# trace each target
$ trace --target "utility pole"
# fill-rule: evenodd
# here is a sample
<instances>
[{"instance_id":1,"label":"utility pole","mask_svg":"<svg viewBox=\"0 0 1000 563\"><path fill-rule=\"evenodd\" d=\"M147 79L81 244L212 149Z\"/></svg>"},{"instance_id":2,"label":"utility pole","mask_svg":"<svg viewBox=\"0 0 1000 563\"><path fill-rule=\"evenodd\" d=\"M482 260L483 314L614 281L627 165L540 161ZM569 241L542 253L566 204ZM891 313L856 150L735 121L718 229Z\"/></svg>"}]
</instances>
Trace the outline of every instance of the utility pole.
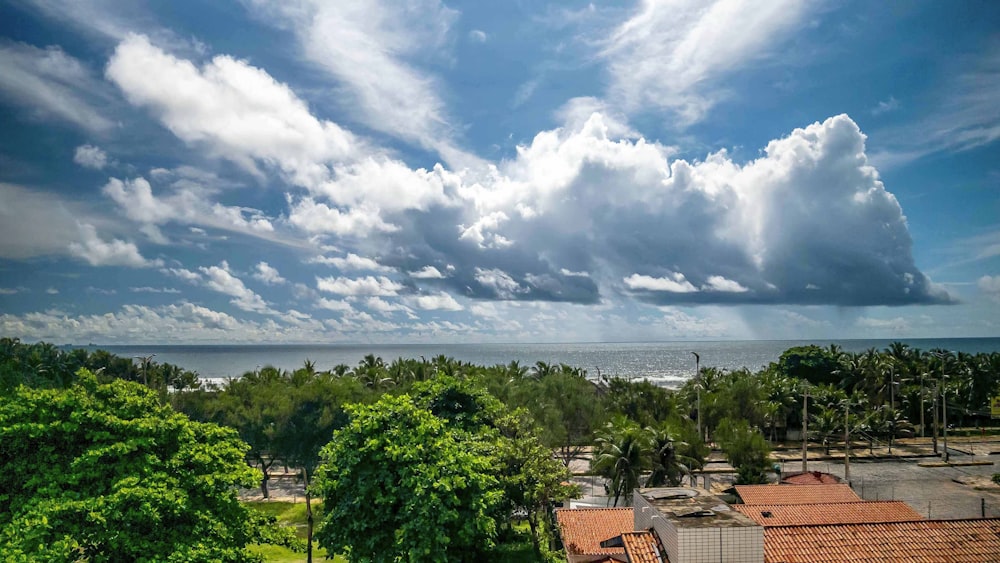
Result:
<instances>
[{"instance_id":1,"label":"utility pole","mask_svg":"<svg viewBox=\"0 0 1000 563\"><path fill-rule=\"evenodd\" d=\"M700 355L697 353L692 351L696 361L696 368L695 379L697 402L697 428L698 434L701 439L705 440L705 437L702 433L702 413L700 395L701 384L700 371Z\"/></svg>"},{"instance_id":2,"label":"utility pole","mask_svg":"<svg viewBox=\"0 0 1000 563\"><path fill-rule=\"evenodd\" d=\"M934 389L933 408L932 437L933 447L933 451L936 456L939 453L938 448L938 394L938 388L936 385Z\"/></svg>"},{"instance_id":3,"label":"utility pole","mask_svg":"<svg viewBox=\"0 0 1000 563\"><path fill-rule=\"evenodd\" d=\"M895 417L894 394L895 381L894 368L894 364L890 363L890 406L892 419L890 421L890 433L888 443L888 451L889 455L892 455L892 446L895 435Z\"/></svg>"},{"instance_id":4,"label":"utility pole","mask_svg":"<svg viewBox=\"0 0 1000 563\"><path fill-rule=\"evenodd\" d=\"M845 479L850 485L850 442L849 419L849 403L845 403L845 432L844 436L845 444Z\"/></svg>"},{"instance_id":5,"label":"utility pole","mask_svg":"<svg viewBox=\"0 0 1000 563\"><path fill-rule=\"evenodd\" d=\"M947 441L948 440L947 417L947 408L946 389L944 386L944 381L942 378L941 385L941 392L943 415L943 436L944 458L945 463L949 461L949 457Z\"/></svg>"},{"instance_id":6,"label":"utility pole","mask_svg":"<svg viewBox=\"0 0 1000 563\"><path fill-rule=\"evenodd\" d=\"M924 420L925 414L925 398L924 379L925 373L921 371L920 394L920 432L921 438L925 437L925 424Z\"/></svg>"},{"instance_id":7,"label":"utility pole","mask_svg":"<svg viewBox=\"0 0 1000 563\"><path fill-rule=\"evenodd\" d=\"M807 431L808 410L807 412L808 389L808 385L804 385L803 404L802 416L803 420L802 439L802 472L804 473L808 471L807 458L807 443L808 437Z\"/></svg>"}]
</instances>

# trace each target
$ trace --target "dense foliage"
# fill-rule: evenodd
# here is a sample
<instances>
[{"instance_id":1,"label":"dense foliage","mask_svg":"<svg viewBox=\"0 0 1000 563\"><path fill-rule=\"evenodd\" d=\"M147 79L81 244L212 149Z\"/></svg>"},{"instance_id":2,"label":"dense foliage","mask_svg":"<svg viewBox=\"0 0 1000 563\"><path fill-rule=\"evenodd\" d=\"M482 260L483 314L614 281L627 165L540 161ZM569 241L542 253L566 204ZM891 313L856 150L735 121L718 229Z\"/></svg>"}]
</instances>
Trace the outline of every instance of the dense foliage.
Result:
<instances>
[{"instance_id":1,"label":"dense foliage","mask_svg":"<svg viewBox=\"0 0 1000 563\"><path fill-rule=\"evenodd\" d=\"M195 422L159 403L156 394L135 383L119 381L101 385L89 371L81 369L76 383L66 389L33 389L22 386L0 396L0 549L7 561L242 561L255 559L245 546L265 537L264 518L238 503L235 487L253 484L257 472L243 463L245 446L231 429Z\"/></svg>"},{"instance_id":2,"label":"dense foliage","mask_svg":"<svg viewBox=\"0 0 1000 563\"><path fill-rule=\"evenodd\" d=\"M775 362L757 371L704 368L677 391L644 380L596 375L570 365L545 363L479 366L445 357L385 360L369 354L356 366L339 365L320 370L310 361L292 372L268 366L242 375L219 388L201 385L196 373L146 358L121 358L103 351L63 350L46 343L26 344L4 337L0 342L0 397L22 400L32 394L96 388L92 377L83 384L75 374L80 367L90 369L101 383L127 381L145 384L128 388L155 412L167 403L195 420L231 426L250 447L235 458L261 470L259 485L267 497L268 471L276 465L295 468L306 484L319 468L321 448L337 436L327 449L325 482L314 489L330 499L349 497L340 486L365 465L339 466L340 449L354 445L355 453L392 459L406 449L442 448L425 458L427 472L445 464L459 473L450 493L465 502L457 519L446 503L437 525L427 519L416 551L396 552L401 558L421 560L419 552L441 539L436 530L446 529L454 559L497 545L488 556L497 558L514 544L513 517L527 520L536 557L545 557L551 525L551 508L572 492L562 485L571 462L591 458L593 472L606 478L614 503L629 502L634 486L678 485L704 462L710 443L719 446L736 468L740 482L766 481L769 468L767 438L778 442L803 425L803 399L810 440L832 448L842 447L844 436L890 445L894 436L936 435L947 403L948 425L989 424L988 399L1000 393L1000 353L974 354L915 350L896 342L883 351L845 352L836 346L790 348ZM328 524L321 536L330 547L350 545L356 559L367 557L354 543L367 538L361 532L339 538ZM361 441L362 432L397 423L393 441L380 435ZM222 453L233 436L209 432L197 438L209 445L220 439ZM231 486L251 474L236 468ZM430 502L446 502L440 492L432 490ZM375 493L364 481L355 493ZM473 537L479 547L457 547ZM401 413L393 420L382 410ZM62 550L58 539L48 547ZM398 478L415 479L416 472Z\"/></svg>"}]
</instances>

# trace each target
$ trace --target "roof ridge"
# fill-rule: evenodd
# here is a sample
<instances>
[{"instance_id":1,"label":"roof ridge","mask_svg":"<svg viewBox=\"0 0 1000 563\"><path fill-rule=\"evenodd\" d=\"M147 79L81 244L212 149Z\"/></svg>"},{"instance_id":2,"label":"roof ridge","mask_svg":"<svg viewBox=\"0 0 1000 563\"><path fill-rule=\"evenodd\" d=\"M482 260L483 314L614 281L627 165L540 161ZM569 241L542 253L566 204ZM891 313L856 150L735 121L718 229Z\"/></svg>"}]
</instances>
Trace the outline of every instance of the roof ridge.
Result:
<instances>
[{"instance_id":1,"label":"roof ridge","mask_svg":"<svg viewBox=\"0 0 1000 563\"><path fill-rule=\"evenodd\" d=\"M1000 523L1000 517L995 518L968 518L946 519L928 519L899 521L877 522L857 522L835 523L824 523L793 525L787 524L769 526L768 529L789 528L839 527L846 526L884 525L888 524L899 525L938 523L945 522L993 522Z\"/></svg>"}]
</instances>

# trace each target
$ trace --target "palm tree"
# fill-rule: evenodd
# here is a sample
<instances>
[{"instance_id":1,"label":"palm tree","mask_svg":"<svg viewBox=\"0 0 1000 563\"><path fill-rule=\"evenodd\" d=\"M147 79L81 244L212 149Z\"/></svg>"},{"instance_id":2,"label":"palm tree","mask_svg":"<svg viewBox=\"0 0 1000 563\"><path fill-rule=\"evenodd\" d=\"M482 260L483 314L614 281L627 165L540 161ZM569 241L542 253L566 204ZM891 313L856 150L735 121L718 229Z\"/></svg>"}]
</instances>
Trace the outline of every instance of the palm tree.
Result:
<instances>
[{"instance_id":1,"label":"palm tree","mask_svg":"<svg viewBox=\"0 0 1000 563\"><path fill-rule=\"evenodd\" d=\"M593 470L611 481L609 493L613 495L615 507L624 495L626 506L631 504L631 491L639 487L641 474L648 467L649 455L651 447L648 435L634 423L622 417L618 417L606 425L596 440L597 448L592 463Z\"/></svg>"},{"instance_id":2,"label":"palm tree","mask_svg":"<svg viewBox=\"0 0 1000 563\"><path fill-rule=\"evenodd\" d=\"M646 482L646 487L667 486L677 486L681 484L684 475L691 476L691 468L699 468L702 464L695 458L690 455L693 451L690 444L679 439L680 433L676 428L668 423L658 427L646 427L645 431L649 437L652 457L652 472Z\"/></svg>"}]
</instances>

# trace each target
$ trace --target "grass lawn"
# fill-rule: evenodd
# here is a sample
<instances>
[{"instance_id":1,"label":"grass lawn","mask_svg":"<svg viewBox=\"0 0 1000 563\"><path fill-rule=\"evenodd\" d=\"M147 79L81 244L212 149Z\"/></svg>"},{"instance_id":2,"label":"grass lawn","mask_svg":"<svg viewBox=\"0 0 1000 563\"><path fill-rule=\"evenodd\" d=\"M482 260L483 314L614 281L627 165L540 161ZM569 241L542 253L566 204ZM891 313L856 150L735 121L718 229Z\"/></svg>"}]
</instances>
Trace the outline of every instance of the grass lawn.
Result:
<instances>
[{"instance_id":1,"label":"grass lawn","mask_svg":"<svg viewBox=\"0 0 1000 563\"><path fill-rule=\"evenodd\" d=\"M267 514L275 516L279 523L294 526L299 537L305 540L306 534L306 524L305 503L298 503L271 501L264 502L250 502L244 503ZM266 545L252 546L252 549L263 556L267 562L282 563L297 563L306 561L305 553L297 553L285 547ZM326 552L314 543L313 556L314 561L323 561L326 556ZM314 522L318 522L321 518L321 505L313 503ZM333 561L339 563L347 563L346 559L340 556L334 556Z\"/></svg>"}]
</instances>

